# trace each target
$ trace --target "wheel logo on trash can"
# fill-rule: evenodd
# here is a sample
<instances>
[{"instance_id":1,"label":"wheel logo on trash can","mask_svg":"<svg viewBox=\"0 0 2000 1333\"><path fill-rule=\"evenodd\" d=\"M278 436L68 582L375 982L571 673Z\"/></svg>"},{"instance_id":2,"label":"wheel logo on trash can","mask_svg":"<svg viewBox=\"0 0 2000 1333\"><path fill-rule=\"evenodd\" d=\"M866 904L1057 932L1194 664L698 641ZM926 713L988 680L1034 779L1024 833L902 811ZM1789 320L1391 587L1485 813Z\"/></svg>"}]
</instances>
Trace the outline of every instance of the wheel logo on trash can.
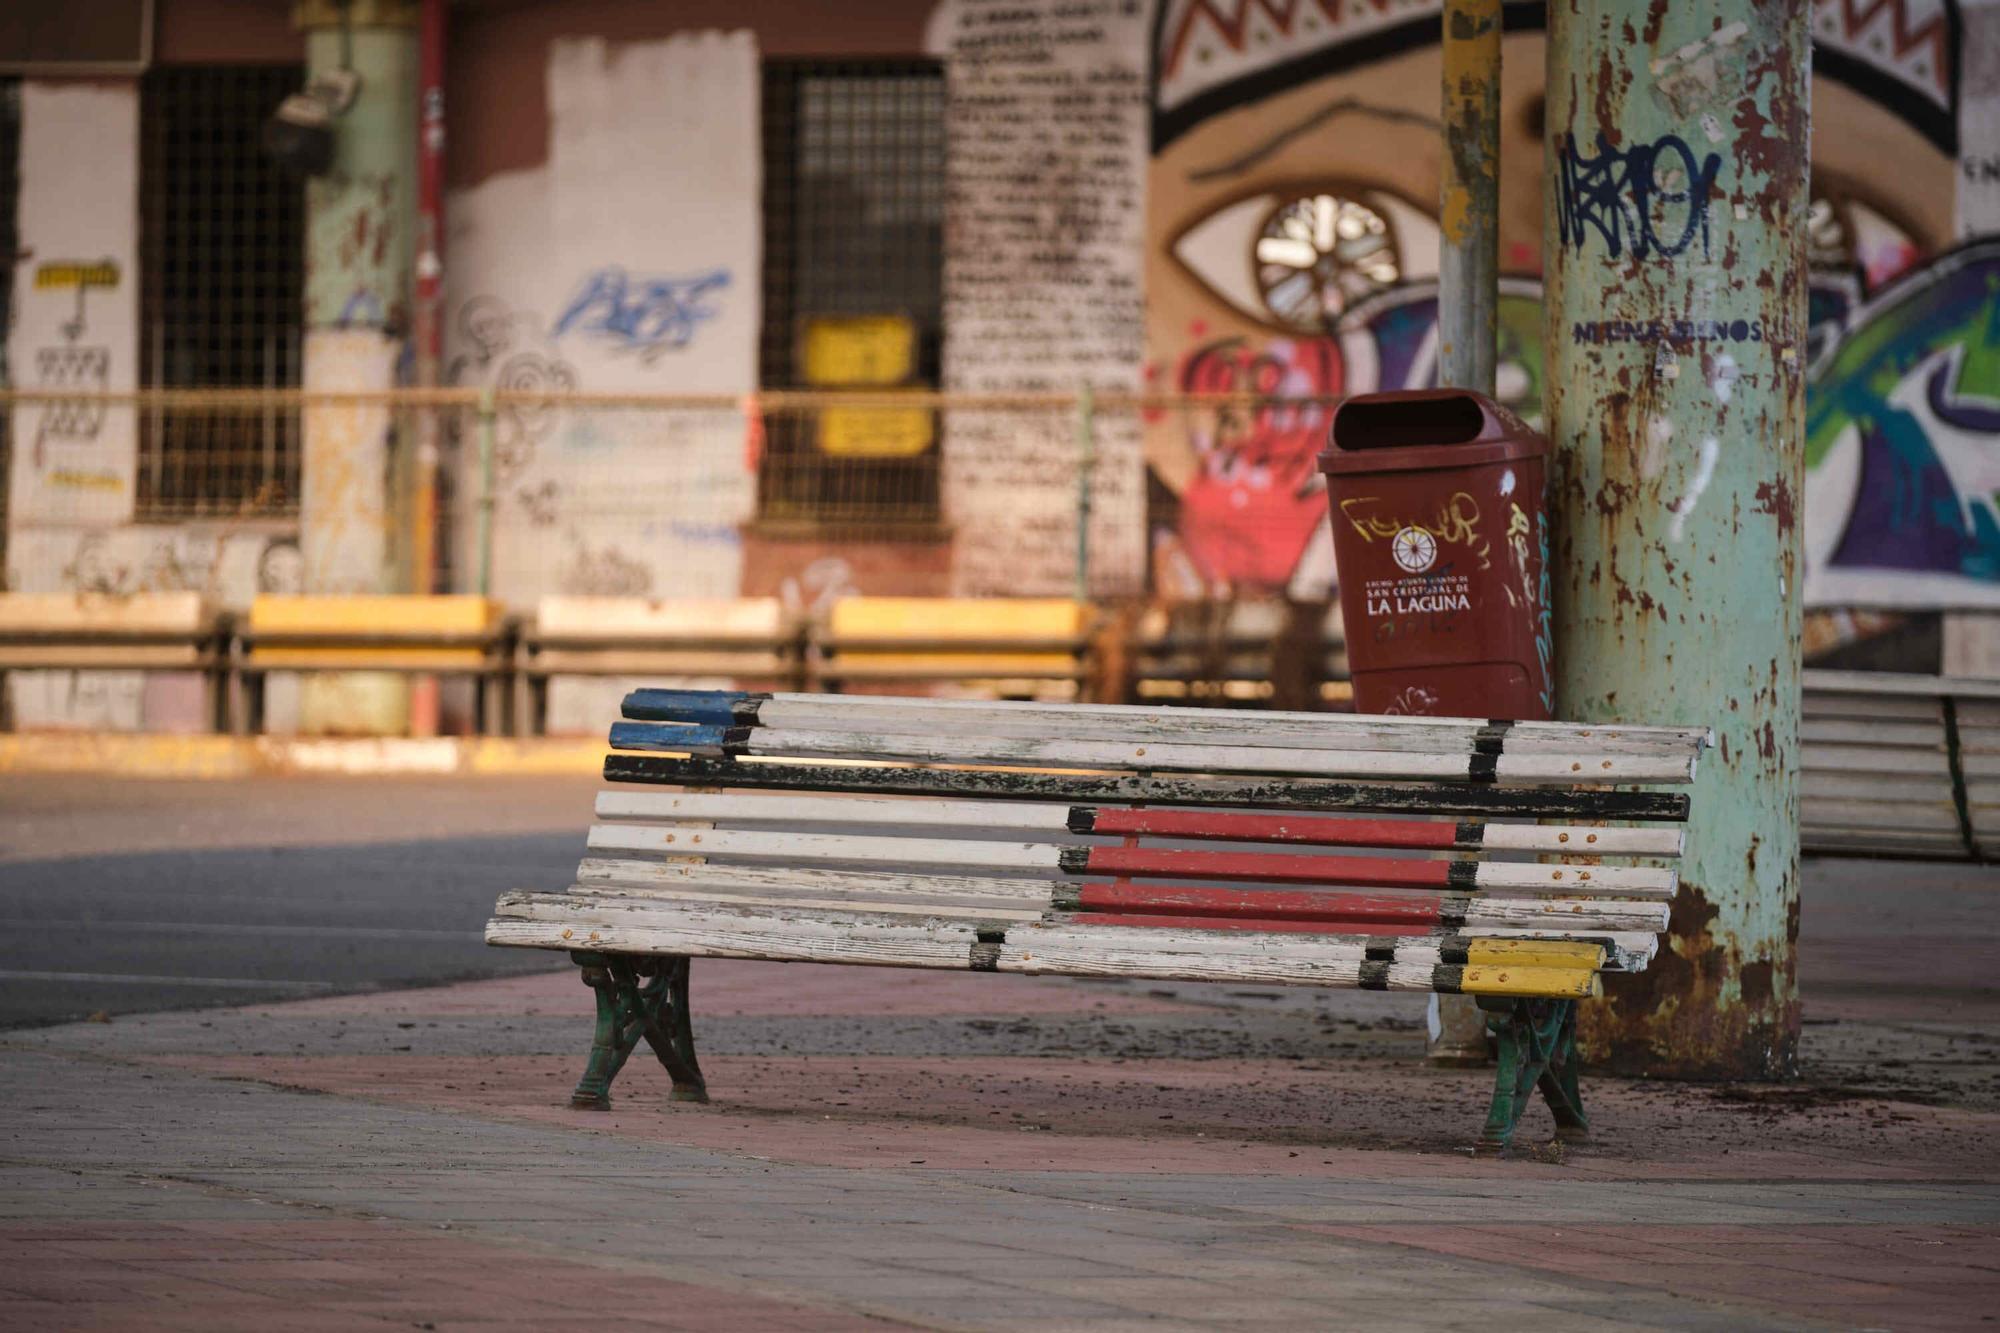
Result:
<instances>
[{"instance_id":1,"label":"wheel logo on trash can","mask_svg":"<svg viewBox=\"0 0 2000 1333\"><path fill-rule=\"evenodd\" d=\"M1431 533L1419 527L1409 526L1398 531L1392 539L1391 552L1397 564L1404 570L1411 573L1421 573L1433 566L1437 553L1437 544Z\"/></svg>"}]
</instances>

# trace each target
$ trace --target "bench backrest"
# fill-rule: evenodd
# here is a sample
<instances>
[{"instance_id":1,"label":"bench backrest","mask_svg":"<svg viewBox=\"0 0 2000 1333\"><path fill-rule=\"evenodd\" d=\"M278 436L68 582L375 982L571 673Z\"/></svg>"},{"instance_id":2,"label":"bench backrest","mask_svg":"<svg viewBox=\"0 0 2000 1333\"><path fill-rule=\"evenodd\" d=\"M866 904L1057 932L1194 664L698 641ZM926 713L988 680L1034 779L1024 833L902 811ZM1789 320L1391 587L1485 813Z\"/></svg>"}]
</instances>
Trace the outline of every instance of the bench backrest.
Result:
<instances>
[{"instance_id":1,"label":"bench backrest","mask_svg":"<svg viewBox=\"0 0 2000 1333\"><path fill-rule=\"evenodd\" d=\"M0 593L0 667L15 669L50 668L167 668L199 666L211 657L218 615L198 591L111 595L66 593L42 594Z\"/></svg>"},{"instance_id":2,"label":"bench backrest","mask_svg":"<svg viewBox=\"0 0 2000 1333\"><path fill-rule=\"evenodd\" d=\"M584 946L974 968L1192 976L1494 993L1591 994L1598 969L1645 966L1677 881L1655 861L1679 855L1687 795L1629 788L1690 782L1707 730L840 696L642 689L628 697L604 771L611 781L682 786L685 791L608 790L573 892L590 899ZM522 939L536 934L534 912L566 910L520 905ZM1281 941L1310 932L1310 948Z\"/></svg>"},{"instance_id":3,"label":"bench backrest","mask_svg":"<svg viewBox=\"0 0 2000 1333\"><path fill-rule=\"evenodd\" d=\"M713 645L767 646L784 641L793 631L792 621L779 598L724 599L550 596L539 600L532 635L542 643L561 646L604 645L632 646Z\"/></svg>"},{"instance_id":4,"label":"bench backrest","mask_svg":"<svg viewBox=\"0 0 2000 1333\"><path fill-rule=\"evenodd\" d=\"M263 669L365 669L476 670L488 663L506 620L499 602L472 595L266 595L255 597L240 635L248 663Z\"/></svg>"},{"instance_id":5,"label":"bench backrest","mask_svg":"<svg viewBox=\"0 0 2000 1333\"><path fill-rule=\"evenodd\" d=\"M1095 613L1090 604L1066 599L849 597L834 602L814 639L825 678L841 681L1081 681L1087 674L1085 658Z\"/></svg>"},{"instance_id":6,"label":"bench backrest","mask_svg":"<svg viewBox=\"0 0 2000 1333\"><path fill-rule=\"evenodd\" d=\"M2000 682L1890 673L1806 671L1803 679L1801 837L1805 849L1818 852L1887 853L1946 858L2000 856Z\"/></svg>"}]
</instances>

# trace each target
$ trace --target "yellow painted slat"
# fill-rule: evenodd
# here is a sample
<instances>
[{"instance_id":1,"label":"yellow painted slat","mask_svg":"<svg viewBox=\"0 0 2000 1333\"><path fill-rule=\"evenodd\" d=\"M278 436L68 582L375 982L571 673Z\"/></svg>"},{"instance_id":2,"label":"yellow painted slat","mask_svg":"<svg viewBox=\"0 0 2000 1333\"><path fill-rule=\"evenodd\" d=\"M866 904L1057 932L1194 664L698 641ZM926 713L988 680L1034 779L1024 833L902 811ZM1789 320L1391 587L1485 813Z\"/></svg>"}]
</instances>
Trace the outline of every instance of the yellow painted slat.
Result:
<instances>
[{"instance_id":1,"label":"yellow painted slat","mask_svg":"<svg viewBox=\"0 0 2000 1333\"><path fill-rule=\"evenodd\" d=\"M1562 968L1504 965L1468 965L1461 970L1460 989L1465 994L1565 998L1583 998L1601 995L1601 983L1596 971L1586 968Z\"/></svg>"},{"instance_id":2,"label":"yellow painted slat","mask_svg":"<svg viewBox=\"0 0 2000 1333\"><path fill-rule=\"evenodd\" d=\"M1470 966L1488 966L1551 967L1563 969L1585 968L1596 970L1604 964L1603 946L1587 942L1514 939L1474 939L1468 945L1468 962Z\"/></svg>"},{"instance_id":3,"label":"yellow painted slat","mask_svg":"<svg viewBox=\"0 0 2000 1333\"><path fill-rule=\"evenodd\" d=\"M206 629L212 616L200 592L168 592L117 596L69 593L44 594L0 593L0 632L66 633L195 634Z\"/></svg>"},{"instance_id":4,"label":"yellow painted slat","mask_svg":"<svg viewBox=\"0 0 2000 1333\"><path fill-rule=\"evenodd\" d=\"M659 599L608 597L552 596L538 602L537 618L540 634L550 637L659 637L665 639L702 637L768 640L781 636L787 625L782 603L776 598L717 599Z\"/></svg>"},{"instance_id":5,"label":"yellow painted slat","mask_svg":"<svg viewBox=\"0 0 2000 1333\"><path fill-rule=\"evenodd\" d=\"M499 602L472 595L400 595L300 596L260 595L252 603L248 622L251 633L324 634L331 638L349 635L419 632L479 632L498 625L503 612Z\"/></svg>"},{"instance_id":6,"label":"yellow painted slat","mask_svg":"<svg viewBox=\"0 0 2000 1333\"><path fill-rule=\"evenodd\" d=\"M862 598L837 600L828 618L832 637L878 641L904 639L927 646L952 640L991 641L1013 638L1043 642L1080 636L1089 626L1090 605L1066 599ZM881 671L969 676L1006 676L1009 672L1068 673L1075 661L1069 654L1044 652L1007 653L984 650L974 653L841 651L840 663Z\"/></svg>"},{"instance_id":7,"label":"yellow painted slat","mask_svg":"<svg viewBox=\"0 0 2000 1333\"><path fill-rule=\"evenodd\" d=\"M1066 599L980 599L859 597L836 600L830 614L830 626L836 637L987 640L1015 636L1027 639L1048 639L1080 634L1088 624L1089 604Z\"/></svg>"},{"instance_id":8,"label":"yellow painted slat","mask_svg":"<svg viewBox=\"0 0 2000 1333\"><path fill-rule=\"evenodd\" d=\"M256 648L251 657L258 668L323 671L370 670L430 672L479 671L488 660L485 651L478 647L409 647L267 646Z\"/></svg>"}]
</instances>

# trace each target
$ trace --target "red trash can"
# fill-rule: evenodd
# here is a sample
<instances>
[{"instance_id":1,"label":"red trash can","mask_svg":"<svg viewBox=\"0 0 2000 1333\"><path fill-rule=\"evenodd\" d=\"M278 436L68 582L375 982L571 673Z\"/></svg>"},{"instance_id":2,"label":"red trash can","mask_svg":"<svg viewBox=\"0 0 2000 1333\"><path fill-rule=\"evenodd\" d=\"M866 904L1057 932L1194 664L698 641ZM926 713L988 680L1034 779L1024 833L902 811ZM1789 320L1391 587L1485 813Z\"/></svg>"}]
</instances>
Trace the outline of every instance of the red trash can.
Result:
<instances>
[{"instance_id":1,"label":"red trash can","mask_svg":"<svg viewBox=\"0 0 2000 1333\"><path fill-rule=\"evenodd\" d=\"M1326 477L1340 597L1357 712L1541 720L1553 714L1544 439L1506 409L1482 395L1452 388L1372 394L1348 399L1336 411L1319 465Z\"/></svg>"}]
</instances>

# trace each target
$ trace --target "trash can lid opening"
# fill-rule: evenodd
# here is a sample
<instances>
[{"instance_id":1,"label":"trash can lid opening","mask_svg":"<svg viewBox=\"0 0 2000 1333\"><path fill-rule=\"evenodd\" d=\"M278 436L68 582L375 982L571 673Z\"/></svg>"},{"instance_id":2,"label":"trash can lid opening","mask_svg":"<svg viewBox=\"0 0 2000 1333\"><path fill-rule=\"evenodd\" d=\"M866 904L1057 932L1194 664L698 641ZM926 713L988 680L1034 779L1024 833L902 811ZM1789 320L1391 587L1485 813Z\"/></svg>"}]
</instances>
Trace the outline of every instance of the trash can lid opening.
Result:
<instances>
[{"instance_id":1,"label":"trash can lid opening","mask_svg":"<svg viewBox=\"0 0 2000 1333\"><path fill-rule=\"evenodd\" d=\"M1332 443L1341 450L1460 444L1478 441L1484 432L1485 415L1477 398L1467 394L1429 394L1421 396L1356 398L1343 403L1332 422Z\"/></svg>"}]
</instances>

